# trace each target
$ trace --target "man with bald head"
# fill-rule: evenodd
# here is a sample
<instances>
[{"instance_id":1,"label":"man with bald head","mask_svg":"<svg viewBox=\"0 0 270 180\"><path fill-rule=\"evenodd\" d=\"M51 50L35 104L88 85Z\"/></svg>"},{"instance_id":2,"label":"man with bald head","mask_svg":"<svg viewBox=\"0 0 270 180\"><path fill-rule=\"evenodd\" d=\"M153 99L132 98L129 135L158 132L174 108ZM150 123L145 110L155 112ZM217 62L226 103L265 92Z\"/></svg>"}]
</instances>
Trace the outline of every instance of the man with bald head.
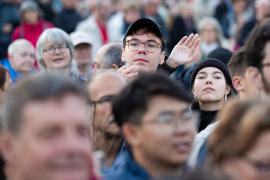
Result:
<instances>
[{"instance_id":1,"label":"man with bald head","mask_svg":"<svg viewBox=\"0 0 270 180\"><path fill-rule=\"evenodd\" d=\"M90 129L92 141L94 142L94 151L100 150L104 152L105 158L105 162L102 166L102 170L103 174L109 173L110 169L115 167L120 163L123 149L124 147L124 140L118 126L114 121L114 118L112 114L112 101L115 96L119 94L121 90L125 87L127 83L125 79L120 75L113 70L103 70L96 73L90 78L86 84L86 86L89 91L90 98L91 102L91 110L92 120L90 123Z\"/></svg>"},{"instance_id":2,"label":"man with bald head","mask_svg":"<svg viewBox=\"0 0 270 180\"><path fill-rule=\"evenodd\" d=\"M118 43L114 42L115 43L110 43L105 45L100 48L95 59L95 67L93 71L94 72L96 72L102 69L116 69L116 70L123 66L124 64L121 59L122 53L122 43Z\"/></svg>"}]
</instances>

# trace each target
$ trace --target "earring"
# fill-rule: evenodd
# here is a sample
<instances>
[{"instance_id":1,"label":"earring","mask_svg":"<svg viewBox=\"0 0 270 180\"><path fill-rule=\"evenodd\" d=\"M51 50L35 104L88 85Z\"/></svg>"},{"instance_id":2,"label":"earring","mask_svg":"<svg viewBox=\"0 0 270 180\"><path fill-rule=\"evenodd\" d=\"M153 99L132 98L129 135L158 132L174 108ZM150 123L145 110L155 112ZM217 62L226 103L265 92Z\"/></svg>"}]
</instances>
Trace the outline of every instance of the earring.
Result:
<instances>
[{"instance_id":1,"label":"earring","mask_svg":"<svg viewBox=\"0 0 270 180\"><path fill-rule=\"evenodd\" d=\"M198 101L196 95L194 93L194 98L196 103Z\"/></svg>"},{"instance_id":2,"label":"earring","mask_svg":"<svg viewBox=\"0 0 270 180\"><path fill-rule=\"evenodd\" d=\"M226 93L224 99L226 103L227 100L227 95Z\"/></svg>"}]
</instances>

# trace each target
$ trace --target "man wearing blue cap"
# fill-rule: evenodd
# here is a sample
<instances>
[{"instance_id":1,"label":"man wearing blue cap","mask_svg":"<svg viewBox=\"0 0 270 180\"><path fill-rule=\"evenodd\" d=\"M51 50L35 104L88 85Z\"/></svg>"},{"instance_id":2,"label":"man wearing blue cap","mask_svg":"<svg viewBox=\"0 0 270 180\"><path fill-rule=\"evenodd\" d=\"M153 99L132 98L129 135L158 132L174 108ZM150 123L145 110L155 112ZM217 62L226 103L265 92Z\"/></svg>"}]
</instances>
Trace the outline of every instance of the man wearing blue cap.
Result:
<instances>
[{"instance_id":1,"label":"man wearing blue cap","mask_svg":"<svg viewBox=\"0 0 270 180\"><path fill-rule=\"evenodd\" d=\"M159 68L164 71L168 72L170 74L179 66L191 62L196 57L197 53L193 53L197 47L200 41L197 34L196 35L192 34L188 37L183 37L180 41L174 48L167 60L165 60L165 41L162 32L162 28L152 20L145 18L138 20L131 25L128 29L123 40L122 61L126 63L126 66L121 67L118 71L127 81L134 79L137 75L144 74L148 74L155 73L157 70L159 65L161 65Z\"/></svg>"}]
</instances>

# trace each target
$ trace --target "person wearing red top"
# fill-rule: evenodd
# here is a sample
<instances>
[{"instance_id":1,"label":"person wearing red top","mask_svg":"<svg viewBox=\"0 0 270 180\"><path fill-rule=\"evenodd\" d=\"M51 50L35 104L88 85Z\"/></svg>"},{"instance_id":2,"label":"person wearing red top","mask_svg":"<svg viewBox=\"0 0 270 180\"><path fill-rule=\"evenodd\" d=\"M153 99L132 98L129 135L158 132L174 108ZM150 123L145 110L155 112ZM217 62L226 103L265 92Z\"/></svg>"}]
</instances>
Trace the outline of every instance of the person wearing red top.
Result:
<instances>
[{"instance_id":1,"label":"person wearing red top","mask_svg":"<svg viewBox=\"0 0 270 180\"><path fill-rule=\"evenodd\" d=\"M43 15L37 4L35 1L23 1L20 7L20 13L22 22L21 25L16 28L13 33L12 37L12 41L14 41L18 39L25 39L29 41L33 44L34 47L36 47L36 44L39 37L45 29L54 27L55 26L51 23L39 18ZM35 67L39 68L38 67L37 62L35 60Z\"/></svg>"}]
</instances>

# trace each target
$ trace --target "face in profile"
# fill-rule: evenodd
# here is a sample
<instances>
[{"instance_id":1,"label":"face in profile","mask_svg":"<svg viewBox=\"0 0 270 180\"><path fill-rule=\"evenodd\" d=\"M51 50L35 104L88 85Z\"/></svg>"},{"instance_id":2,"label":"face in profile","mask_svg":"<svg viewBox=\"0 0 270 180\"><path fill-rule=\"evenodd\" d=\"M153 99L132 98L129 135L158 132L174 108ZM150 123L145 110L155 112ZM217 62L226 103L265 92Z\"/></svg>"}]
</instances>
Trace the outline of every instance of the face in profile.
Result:
<instances>
[{"instance_id":1,"label":"face in profile","mask_svg":"<svg viewBox=\"0 0 270 180\"><path fill-rule=\"evenodd\" d=\"M220 70L214 67L208 67L201 69L196 75L193 87L193 92L196 96L198 100L198 101L205 102L212 102L223 101L224 99L225 94L229 94L230 90L229 86L226 83L224 75Z\"/></svg>"},{"instance_id":2,"label":"face in profile","mask_svg":"<svg viewBox=\"0 0 270 180\"><path fill-rule=\"evenodd\" d=\"M141 125L123 125L123 131L128 142L134 150L139 151L144 157L148 157L151 159L155 159L156 162L161 162L170 165L176 166L182 165L186 163L189 157L192 148L193 140L195 133L196 133L194 120L195 116L189 110L189 103L179 100L175 98L164 95L157 95L150 98L147 107L147 112L142 116ZM128 130L132 128L132 131Z\"/></svg>"},{"instance_id":3,"label":"face in profile","mask_svg":"<svg viewBox=\"0 0 270 180\"><path fill-rule=\"evenodd\" d=\"M35 51L33 47L29 46L21 46L14 55L10 56L9 60L10 60L11 65L13 69L22 74L28 73L29 72L33 69L35 60Z\"/></svg>"},{"instance_id":4,"label":"face in profile","mask_svg":"<svg viewBox=\"0 0 270 180\"><path fill-rule=\"evenodd\" d=\"M159 65L163 64L165 56L165 52L161 49L161 40L152 33L147 33L141 34L145 30L143 29L138 31L138 33L130 36L127 36L126 40L126 44L122 52L122 61L124 61L129 65L127 66L131 66L135 65L137 67L132 71L140 73L141 74L148 74L155 73L157 69L158 65ZM149 44L143 44L139 45L139 43L146 43L148 40ZM158 43L159 45L156 44Z\"/></svg>"},{"instance_id":5,"label":"face in profile","mask_svg":"<svg viewBox=\"0 0 270 180\"><path fill-rule=\"evenodd\" d=\"M99 75L94 79L90 85L89 89L90 93L91 101L95 101L92 104L92 114L95 127L105 133L111 134L114 135L119 135L120 133L120 129L118 125L114 122L110 124L110 120L113 118L112 111L112 101L115 96L117 96L126 85L126 83L124 79L117 74L113 73L106 73L108 74L103 74Z\"/></svg>"},{"instance_id":6,"label":"face in profile","mask_svg":"<svg viewBox=\"0 0 270 180\"><path fill-rule=\"evenodd\" d=\"M71 59L71 53L67 43L64 42L59 44L55 44L55 43L51 41L47 41L45 44L43 55L44 57L44 61L47 68L48 69L64 69L69 67Z\"/></svg>"},{"instance_id":7,"label":"face in profile","mask_svg":"<svg viewBox=\"0 0 270 180\"><path fill-rule=\"evenodd\" d=\"M87 130L87 123L88 119L87 110L87 106L84 100L77 96L72 94L67 94L60 99L61 100L50 99L43 101L39 101L28 103L24 108L22 114L23 121L19 132L17 136L12 136L10 143L11 144L9 152L9 163L18 173L22 180L36 179L45 180L89 180L90 176L91 148L89 136Z\"/></svg>"}]
</instances>

